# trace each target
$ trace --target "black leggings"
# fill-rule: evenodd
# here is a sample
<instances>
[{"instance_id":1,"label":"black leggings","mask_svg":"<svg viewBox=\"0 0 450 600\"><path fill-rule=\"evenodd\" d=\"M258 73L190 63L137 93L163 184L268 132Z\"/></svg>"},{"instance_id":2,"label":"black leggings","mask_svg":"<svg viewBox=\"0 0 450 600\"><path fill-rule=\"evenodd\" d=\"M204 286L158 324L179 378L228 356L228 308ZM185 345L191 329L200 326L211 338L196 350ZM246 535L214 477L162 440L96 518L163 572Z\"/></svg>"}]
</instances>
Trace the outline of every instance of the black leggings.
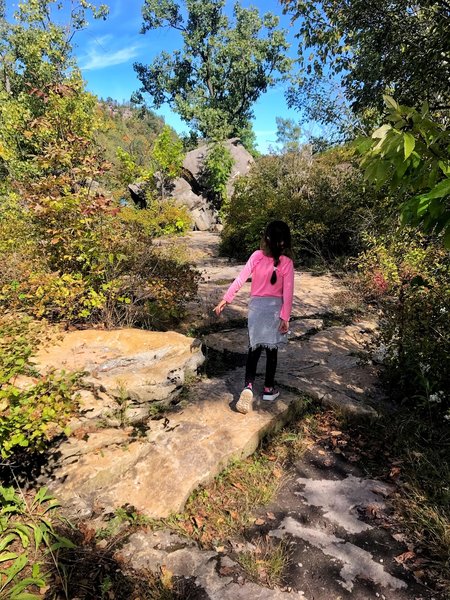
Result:
<instances>
[{"instance_id":1,"label":"black leggings","mask_svg":"<svg viewBox=\"0 0 450 600\"><path fill-rule=\"evenodd\" d=\"M272 388L274 385L275 374L277 366L277 358L278 352L277 348L270 349L266 347L266 361L265 384L266 387ZM255 350L249 349L246 366L245 383L246 387L249 383L253 384L256 376L257 365L262 352L262 348L258 346Z\"/></svg>"}]
</instances>

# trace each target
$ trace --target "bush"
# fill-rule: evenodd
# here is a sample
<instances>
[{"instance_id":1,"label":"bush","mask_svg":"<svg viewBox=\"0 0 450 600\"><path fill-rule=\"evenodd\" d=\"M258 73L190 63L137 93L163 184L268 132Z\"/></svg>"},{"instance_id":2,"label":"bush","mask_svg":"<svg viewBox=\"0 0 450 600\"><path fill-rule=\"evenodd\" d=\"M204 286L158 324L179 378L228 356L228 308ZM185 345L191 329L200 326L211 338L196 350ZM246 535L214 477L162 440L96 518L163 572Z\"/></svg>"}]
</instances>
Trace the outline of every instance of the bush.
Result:
<instances>
[{"instance_id":1,"label":"bush","mask_svg":"<svg viewBox=\"0 0 450 600\"><path fill-rule=\"evenodd\" d=\"M213 205L219 210L227 201L227 186L234 162L230 150L221 142L210 143L204 162L203 169L201 176L201 182L203 186L207 191L208 196Z\"/></svg>"},{"instance_id":2,"label":"bush","mask_svg":"<svg viewBox=\"0 0 450 600\"><path fill-rule=\"evenodd\" d=\"M386 365L386 376L392 395L402 401L407 400L413 406L426 410L429 415L442 419L449 407L450 393L450 267L448 254L436 240L431 240L419 235L414 231L404 230L383 239L372 239L369 248L360 258L359 264L361 285L367 300L376 302L382 309L383 315L380 327L380 346L378 353Z\"/></svg>"},{"instance_id":3,"label":"bush","mask_svg":"<svg viewBox=\"0 0 450 600\"><path fill-rule=\"evenodd\" d=\"M152 328L166 327L182 316L185 303L195 296L199 274L187 265L168 258L163 260L152 248L152 237L158 229L159 233L185 229L187 216L184 210L167 203L160 214L153 210L146 211L105 209L79 197L65 198L66 202L56 206L48 206L44 212L32 213L10 197L5 202L8 214L14 216L15 221L26 224L30 242L22 244L22 227L15 236L11 228L13 216L0 219L0 238L6 240L0 247L0 258L7 267L0 274L0 306L6 309L25 310L34 317L73 323L87 323L102 322L109 326L136 325Z\"/></svg>"},{"instance_id":4,"label":"bush","mask_svg":"<svg viewBox=\"0 0 450 600\"><path fill-rule=\"evenodd\" d=\"M156 199L150 199L147 203L147 208L143 209L139 209L132 207L126 207L122 208L119 214L120 219L125 223L130 223L138 224L149 237L159 237L166 235L182 234L190 230L192 221L187 207L178 205L171 199L162 200Z\"/></svg>"},{"instance_id":5,"label":"bush","mask_svg":"<svg viewBox=\"0 0 450 600\"><path fill-rule=\"evenodd\" d=\"M362 234L368 227L377 227L383 213L376 193L365 186L361 173L350 161L348 152L343 149L330 151L313 158L307 148L297 153L288 153L281 156L266 156L257 161L248 176L239 179L229 206L222 238L222 250L225 254L242 259L246 257L256 248L267 223L275 219L285 220L291 228L294 252L299 258L308 263L318 260L324 262L341 256L354 255L363 249Z\"/></svg>"},{"instance_id":6,"label":"bush","mask_svg":"<svg viewBox=\"0 0 450 600\"><path fill-rule=\"evenodd\" d=\"M51 440L65 432L66 426L76 407L76 403L73 398L75 385L78 379L78 375L56 374L52 373L45 376L39 376L35 371L30 361L33 350L42 337L43 327L28 318L4 317L0 320L0 445L2 459L8 458L17 453L42 451ZM20 376L27 376L25 389L17 383Z\"/></svg>"}]
</instances>

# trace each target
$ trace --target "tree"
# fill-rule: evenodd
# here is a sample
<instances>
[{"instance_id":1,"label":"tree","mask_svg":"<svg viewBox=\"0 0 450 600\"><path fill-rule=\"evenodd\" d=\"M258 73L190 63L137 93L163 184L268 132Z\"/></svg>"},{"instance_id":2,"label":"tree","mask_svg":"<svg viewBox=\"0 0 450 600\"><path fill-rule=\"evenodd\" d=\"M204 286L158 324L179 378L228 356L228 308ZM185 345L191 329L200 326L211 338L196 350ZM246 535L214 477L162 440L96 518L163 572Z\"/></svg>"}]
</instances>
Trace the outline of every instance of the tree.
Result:
<instances>
[{"instance_id":1,"label":"tree","mask_svg":"<svg viewBox=\"0 0 450 600\"><path fill-rule=\"evenodd\" d=\"M421 227L426 234L442 234L445 246L450 250L450 132L430 117L428 105L424 104L420 112L412 108L400 105L390 97L385 96L385 101L388 109L387 122L375 131L370 138L359 142L358 148L363 156L362 163L367 179L375 183L378 189L387 184L392 190L406 193L407 199L402 208L402 215L404 222Z\"/></svg>"},{"instance_id":2,"label":"tree","mask_svg":"<svg viewBox=\"0 0 450 600\"><path fill-rule=\"evenodd\" d=\"M276 142L280 147L282 153L291 152L299 152L301 145L300 141L302 133L300 125L292 119L285 119L281 117L276 117L277 131L277 138Z\"/></svg>"},{"instance_id":3,"label":"tree","mask_svg":"<svg viewBox=\"0 0 450 600\"><path fill-rule=\"evenodd\" d=\"M166 125L156 139L151 153L152 165L155 176L158 181L158 186L162 198L163 198L171 183L181 172L184 156L183 144L170 127Z\"/></svg>"},{"instance_id":4,"label":"tree","mask_svg":"<svg viewBox=\"0 0 450 600\"><path fill-rule=\"evenodd\" d=\"M326 122L330 117L330 111L339 113L339 104L333 97L329 103L321 100L320 86L335 82L342 85L346 102L359 117L373 121L373 110L378 114L383 110L382 95L387 93L393 96L402 104L419 107L423 101L427 101L432 113L442 117L450 114L450 2L446 0L381 0L371 4L363 0L282 0L285 10L290 12L299 24L299 52L302 65L298 80L288 97L290 104L311 113L319 107L322 119Z\"/></svg>"},{"instance_id":5,"label":"tree","mask_svg":"<svg viewBox=\"0 0 450 600\"><path fill-rule=\"evenodd\" d=\"M181 33L184 47L170 54L163 52L148 66L135 63L135 69L142 84L140 94L147 92L152 96L156 108L167 102L190 127L205 137L217 139L240 135L241 130L247 128L253 114L252 107L261 94L274 85L279 77L287 73L291 62L286 56L287 44L284 31L278 29L279 19L270 12L261 17L256 9L244 9L236 2L233 12L233 22L224 14L225 0L186 0L183 6L174 0L145 0L143 10L143 32L167 26Z\"/></svg>"},{"instance_id":6,"label":"tree","mask_svg":"<svg viewBox=\"0 0 450 600\"><path fill-rule=\"evenodd\" d=\"M0 166L6 173L4 180L17 183L29 176L38 178L45 172L60 172L61 166L56 167L56 156L65 161L64 170L68 170L70 159L62 159L62 153L70 147L68 135L75 136L70 153L77 146L81 156L88 153L82 147L81 137L92 137L96 119L94 97L85 92L81 76L73 60L71 42L75 33L86 25L85 12L92 12L95 18L105 18L107 11L105 5L97 8L91 3L84 0L78 4L74 3L68 27L57 25L51 18L52 7L59 9L59 4L54 0L31 0L19 4L12 23L7 23L0 4ZM52 159L44 160L44 155L52 155Z\"/></svg>"}]
</instances>

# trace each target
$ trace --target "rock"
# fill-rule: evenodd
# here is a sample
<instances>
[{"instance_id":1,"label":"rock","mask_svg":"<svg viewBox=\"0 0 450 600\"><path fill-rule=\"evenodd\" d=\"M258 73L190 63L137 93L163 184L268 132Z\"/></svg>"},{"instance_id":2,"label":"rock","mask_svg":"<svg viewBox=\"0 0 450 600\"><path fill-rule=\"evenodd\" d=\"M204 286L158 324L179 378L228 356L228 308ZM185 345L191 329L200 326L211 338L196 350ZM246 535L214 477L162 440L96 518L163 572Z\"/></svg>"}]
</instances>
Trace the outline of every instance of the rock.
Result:
<instances>
[{"instance_id":1,"label":"rock","mask_svg":"<svg viewBox=\"0 0 450 600\"><path fill-rule=\"evenodd\" d=\"M139 532L132 535L122 549L114 556L119 562L126 561L139 570L158 572L162 565L177 577L194 578L196 585L204 591L206 597L212 600L257 600L289 600L294 597L298 598L297 592L293 594L276 589L270 589L251 582L236 582L229 575L221 575L219 565L223 560L215 552L202 550L185 540L184 544L175 544L173 549L159 543L159 531L156 538L151 533Z\"/></svg>"},{"instance_id":2,"label":"rock","mask_svg":"<svg viewBox=\"0 0 450 600\"><path fill-rule=\"evenodd\" d=\"M248 152L240 142L238 138L233 138L224 142L225 147L229 150L233 158L234 162L227 187L227 192L230 197L233 193L234 181L238 176L247 174L254 162L252 155ZM200 183L204 160L209 146L205 144L187 153L183 163L183 167L192 173L193 177Z\"/></svg>"},{"instance_id":3,"label":"rock","mask_svg":"<svg viewBox=\"0 0 450 600\"><path fill-rule=\"evenodd\" d=\"M16 375L11 381L10 383L20 390L27 391L34 387L38 383L37 379L24 375Z\"/></svg>"},{"instance_id":4,"label":"rock","mask_svg":"<svg viewBox=\"0 0 450 600\"><path fill-rule=\"evenodd\" d=\"M183 163L183 171L182 176L174 180L172 189L170 193L177 203L184 205L189 209L194 223L194 228L200 231L207 231L220 230L220 224L217 210L211 205L205 194L201 179L204 161L208 148L207 144L188 152ZM226 140L225 145L230 151L234 161L227 188L227 193L230 198L233 191L235 177L247 174L254 159L240 143L238 139Z\"/></svg>"},{"instance_id":5,"label":"rock","mask_svg":"<svg viewBox=\"0 0 450 600\"><path fill-rule=\"evenodd\" d=\"M169 402L182 388L186 372L194 372L205 360L198 343L193 340L175 332L152 332L135 329L119 329L110 331L94 330L75 331L65 334L63 338L52 346L41 348L33 360L41 373L54 369L86 372L84 380L98 390L105 391L108 395L124 400L131 400L138 404L157 400Z\"/></svg>"},{"instance_id":6,"label":"rock","mask_svg":"<svg viewBox=\"0 0 450 600\"><path fill-rule=\"evenodd\" d=\"M206 198L198 194L193 192L191 185L183 178L177 178L174 182L171 196L175 198L177 202L186 206L190 210L197 208L202 208L207 202Z\"/></svg>"},{"instance_id":7,"label":"rock","mask_svg":"<svg viewBox=\"0 0 450 600\"><path fill-rule=\"evenodd\" d=\"M75 506L84 512L107 507L114 509L129 503L149 517L162 518L173 512L180 512L192 491L215 476L233 459L247 456L255 450L267 432L280 426L288 418L290 403L300 401L296 394L283 392L282 400L272 403L255 402L255 410L245 416L235 411L231 406L238 398L244 375L241 369L232 372L227 379L204 380L192 387L188 404L180 411L168 414L166 418L148 423L149 429L142 437L131 438L132 427L122 431L110 429L89 433L81 439L70 438L55 449L47 477L40 483L48 486L65 505Z\"/></svg>"},{"instance_id":8,"label":"rock","mask_svg":"<svg viewBox=\"0 0 450 600\"><path fill-rule=\"evenodd\" d=\"M205 337L204 342L206 346L220 352L230 352L240 354L246 354L248 346L248 337L247 328L239 329L223 330L217 333L210 334ZM289 329L288 338L290 340L298 339L306 335L323 327L323 321L319 319L304 319L304 320L291 321Z\"/></svg>"},{"instance_id":9,"label":"rock","mask_svg":"<svg viewBox=\"0 0 450 600\"><path fill-rule=\"evenodd\" d=\"M128 189L130 193L131 197L133 201L139 208L144 209L147 207L146 190L149 184L143 183L134 183L128 185Z\"/></svg>"},{"instance_id":10,"label":"rock","mask_svg":"<svg viewBox=\"0 0 450 600\"><path fill-rule=\"evenodd\" d=\"M374 367L361 364L360 356L371 336L358 325L331 327L312 336L306 341L296 340L288 344L285 351L280 356L277 377L278 382L305 393L319 400L326 405L330 405L355 414L376 416L376 412L370 407L367 401L381 398L381 394L377 386L377 372Z\"/></svg>"}]
</instances>

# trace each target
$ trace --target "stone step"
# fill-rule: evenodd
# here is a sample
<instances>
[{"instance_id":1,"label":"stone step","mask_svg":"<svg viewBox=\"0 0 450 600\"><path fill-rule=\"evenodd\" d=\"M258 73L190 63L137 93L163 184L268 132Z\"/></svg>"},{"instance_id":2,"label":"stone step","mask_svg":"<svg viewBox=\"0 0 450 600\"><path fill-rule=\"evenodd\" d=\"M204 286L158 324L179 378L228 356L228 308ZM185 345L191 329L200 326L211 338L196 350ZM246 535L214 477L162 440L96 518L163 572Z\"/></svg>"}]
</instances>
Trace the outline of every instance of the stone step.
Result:
<instances>
[{"instance_id":1,"label":"stone step","mask_svg":"<svg viewBox=\"0 0 450 600\"><path fill-rule=\"evenodd\" d=\"M247 328L233 329L225 330L207 335L202 339L207 348L210 348L219 352L228 352L238 354L247 354L248 344L248 337ZM303 319L301 320L291 321L288 336L289 341L301 338L315 331L322 329L323 325L323 320L319 319Z\"/></svg>"},{"instance_id":2,"label":"stone step","mask_svg":"<svg viewBox=\"0 0 450 600\"><path fill-rule=\"evenodd\" d=\"M302 401L297 393L283 392L278 402L270 403L256 399L253 410L245 416L235 411L234 405L242 388L244 374L242 369L236 369L227 378L204 380L191 388L187 405L182 409L158 421L152 420L148 422L149 429L136 438L138 431L132 428L87 431L85 435L70 438L53 451L46 474L41 483L48 485L70 512L86 517L95 512L109 512L128 503L149 517L162 518L174 512L180 512L192 491L218 474L230 461L248 456L257 448L262 438L289 419L291 406Z\"/></svg>"}]
</instances>

